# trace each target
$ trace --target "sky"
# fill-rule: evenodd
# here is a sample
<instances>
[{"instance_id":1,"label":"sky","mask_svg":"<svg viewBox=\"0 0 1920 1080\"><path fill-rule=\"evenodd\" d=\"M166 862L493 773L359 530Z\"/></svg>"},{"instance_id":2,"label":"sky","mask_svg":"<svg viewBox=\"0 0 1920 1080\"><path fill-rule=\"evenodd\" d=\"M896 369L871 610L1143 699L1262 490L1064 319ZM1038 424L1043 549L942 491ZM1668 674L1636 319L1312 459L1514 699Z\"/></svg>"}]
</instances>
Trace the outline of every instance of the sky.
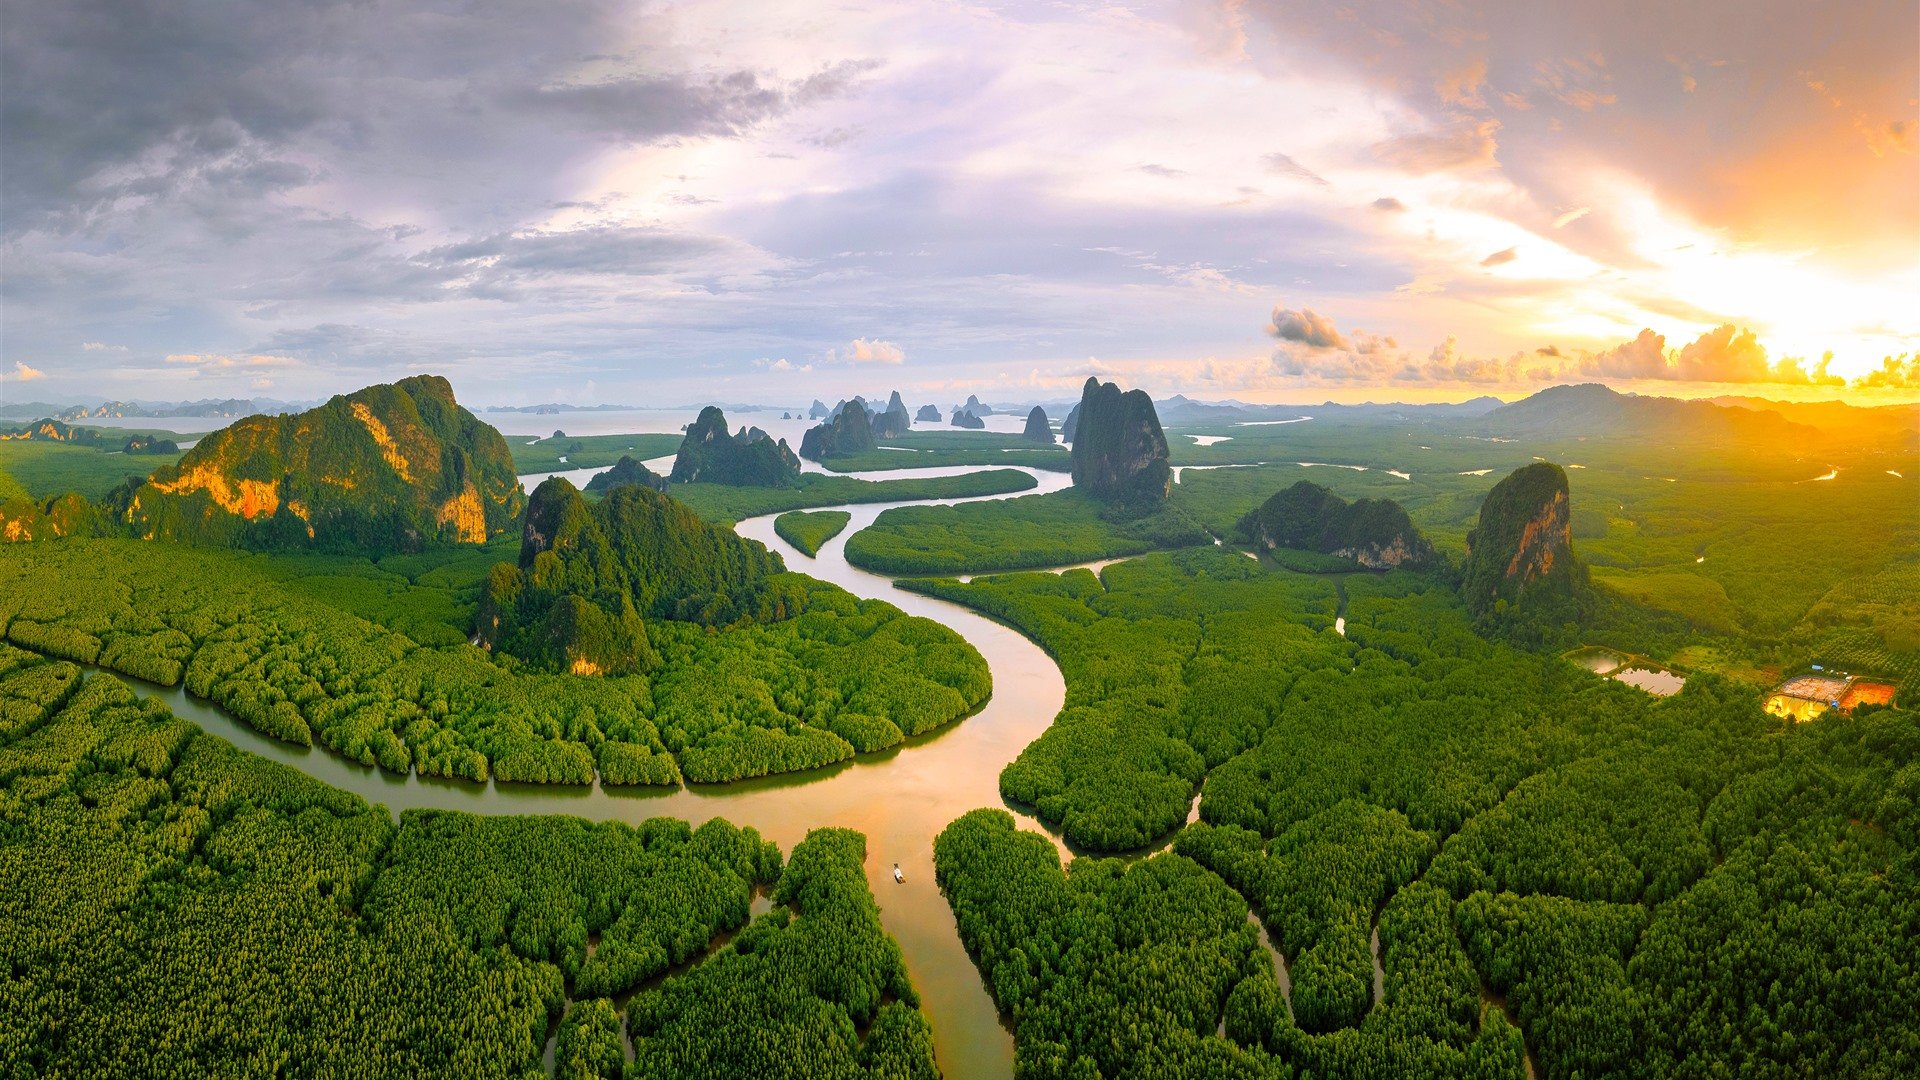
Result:
<instances>
[{"instance_id":1,"label":"sky","mask_svg":"<svg viewBox=\"0 0 1920 1080\"><path fill-rule=\"evenodd\" d=\"M1070 398L1088 374L1209 401L1444 400L1593 379L1640 392L1920 400L1920 4L1897 2L1594 0L1221 0L1185 3L523 2L0 0L0 400L314 398L421 371L445 373L469 404L803 401L900 388L913 400Z\"/></svg>"}]
</instances>

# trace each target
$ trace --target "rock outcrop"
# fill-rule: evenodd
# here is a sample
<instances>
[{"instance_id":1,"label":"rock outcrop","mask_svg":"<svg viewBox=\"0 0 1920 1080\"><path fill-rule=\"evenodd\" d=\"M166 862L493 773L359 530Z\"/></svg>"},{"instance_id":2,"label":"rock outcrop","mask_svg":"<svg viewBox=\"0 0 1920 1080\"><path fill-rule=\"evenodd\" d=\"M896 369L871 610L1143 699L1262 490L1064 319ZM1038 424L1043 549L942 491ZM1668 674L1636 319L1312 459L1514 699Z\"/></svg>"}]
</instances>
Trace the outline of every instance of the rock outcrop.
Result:
<instances>
[{"instance_id":1,"label":"rock outcrop","mask_svg":"<svg viewBox=\"0 0 1920 1080\"><path fill-rule=\"evenodd\" d=\"M1544 633L1561 624L1579 621L1591 603L1587 568L1574 556L1570 532L1570 495L1567 475L1559 465L1542 462L1520 468L1496 484L1483 501L1476 528L1468 534L1462 589L1469 610L1481 621L1533 624Z\"/></svg>"},{"instance_id":2,"label":"rock outcrop","mask_svg":"<svg viewBox=\"0 0 1920 1080\"><path fill-rule=\"evenodd\" d=\"M815 399L812 404L807 413L807 418L812 419L827 419L830 415L830 411L820 399Z\"/></svg>"},{"instance_id":3,"label":"rock outcrop","mask_svg":"<svg viewBox=\"0 0 1920 1080\"><path fill-rule=\"evenodd\" d=\"M993 414L994 410L989 406L979 401L977 396L970 395L966 402L962 407L966 411L977 417L982 417Z\"/></svg>"},{"instance_id":4,"label":"rock outcrop","mask_svg":"<svg viewBox=\"0 0 1920 1080\"><path fill-rule=\"evenodd\" d=\"M1079 403L1075 403L1069 411L1063 423L1060 435L1061 441L1069 443L1075 441L1080 411Z\"/></svg>"},{"instance_id":5,"label":"rock outcrop","mask_svg":"<svg viewBox=\"0 0 1920 1080\"><path fill-rule=\"evenodd\" d=\"M1109 502L1134 504L1162 502L1170 495L1171 479L1167 443L1150 397L1140 389L1123 392L1113 383L1103 384L1091 376L1083 388L1076 435L1071 452L1073 486Z\"/></svg>"},{"instance_id":6,"label":"rock outcrop","mask_svg":"<svg viewBox=\"0 0 1920 1080\"><path fill-rule=\"evenodd\" d=\"M777 442L758 428L744 429L737 435L729 434L724 413L717 407L707 406L687 429L670 474L670 480L676 483L705 482L739 486L787 487L797 482L801 463L783 440Z\"/></svg>"},{"instance_id":7,"label":"rock outcrop","mask_svg":"<svg viewBox=\"0 0 1920 1080\"><path fill-rule=\"evenodd\" d=\"M1266 548L1285 548L1322 553L1348 559L1370 569L1422 568L1435 562L1436 551L1414 526L1403 507L1391 500L1362 499L1350 504L1330 490L1308 481L1301 481L1275 495L1240 520L1239 528L1249 541Z\"/></svg>"},{"instance_id":8,"label":"rock outcrop","mask_svg":"<svg viewBox=\"0 0 1920 1080\"><path fill-rule=\"evenodd\" d=\"M497 431L457 404L446 378L422 375L337 396L311 411L290 415L248 417L203 438L177 462L158 469L126 499L125 520L142 537L258 547L310 546L368 552L412 550L434 540L479 544L515 524L525 503L506 442Z\"/></svg>"},{"instance_id":9,"label":"rock outcrop","mask_svg":"<svg viewBox=\"0 0 1920 1080\"><path fill-rule=\"evenodd\" d=\"M137 435L127 438L122 448L123 453L129 455L152 455L159 456L180 454L180 447L175 441L148 435Z\"/></svg>"},{"instance_id":10,"label":"rock outcrop","mask_svg":"<svg viewBox=\"0 0 1920 1080\"><path fill-rule=\"evenodd\" d=\"M588 492L601 493L622 485L637 484L662 492L667 490L667 479L653 472L642 463L629 455L623 455L613 467L590 478L583 489Z\"/></svg>"},{"instance_id":11,"label":"rock outcrop","mask_svg":"<svg viewBox=\"0 0 1920 1080\"><path fill-rule=\"evenodd\" d=\"M942 418L938 406L927 404L920 407L915 416L916 422L932 422L936 423Z\"/></svg>"},{"instance_id":12,"label":"rock outcrop","mask_svg":"<svg viewBox=\"0 0 1920 1080\"><path fill-rule=\"evenodd\" d=\"M0 502L0 542L24 542L74 536L87 537L112 535L113 523L102 509L77 493L70 492L61 496L42 499L19 497Z\"/></svg>"},{"instance_id":13,"label":"rock outcrop","mask_svg":"<svg viewBox=\"0 0 1920 1080\"><path fill-rule=\"evenodd\" d=\"M896 438L905 434L911 429L911 417L898 391L894 391L891 395L887 408L872 418L872 433L875 438Z\"/></svg>"},{"instance_id":14,"label":"rock outcrop","mask_svg":"<svg viewBox=\"0 0 1920 1080\"><path fill-rule=\"evenodd\" d=\"M1043 408L1036 405L1028 414L1021 438L1052 446L1054 439L1047 416Z\"/></svg>"},{"instance_id":15,"label":"rock outcrop","mask_svg":"<svg viewBox=\"0 0 1920 1080\"><path fill-rule=\"evenodd\" d=\"M476 617L476 636L483 646L502 650L536 666L582 674L621 674L647 669L659 662L645 626L646 619L672 619L719 627L787 618L804 609L807 594L799 584L781 575L783 562L761 545L710 525L669 497L639 483L613 487L599 503L588 503L565 478L553 477L538 487L527 507L518 562L497 564L487 576Z\"/></svg>"},{"instance_id":16,"label":"rock outcrop","mask_svg":"<svg viewBox=\"0 0 1920 1080\"><path fill-rule=\"evenodd\" d=\"M951 426L969 429L984 429L984 419L963 407L954 409L950 422Z\"/></svg>"},{"instance_id":17,"label":"rock outcrop","mask_svg":"<svg viewBox=\"0 0 1920 1080\"><path fill-rule=\"evenodd\" d=\"M850 403L844 403L832 420L809 429L803 436L800 453L803 458L816 461L848 456L872 450L875 445L872 419L865 405L858 399Z\"/></svg>"}]
</instances>

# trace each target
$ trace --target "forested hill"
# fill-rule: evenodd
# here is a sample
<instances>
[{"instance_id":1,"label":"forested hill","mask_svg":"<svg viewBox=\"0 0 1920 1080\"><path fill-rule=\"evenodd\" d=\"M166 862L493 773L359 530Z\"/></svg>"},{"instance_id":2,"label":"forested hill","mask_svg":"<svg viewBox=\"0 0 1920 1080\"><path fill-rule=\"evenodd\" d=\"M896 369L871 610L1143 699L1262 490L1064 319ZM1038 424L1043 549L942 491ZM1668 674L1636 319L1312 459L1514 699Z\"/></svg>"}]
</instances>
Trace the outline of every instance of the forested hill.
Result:
<instances>
[{"instance_id":1,"label":"forested hill","mask_svg":"<svg viewBox=\"0 0 1920 1080\"><path fill-rule=\"evenodd\" d=\"M716 626L783 620L805 608L806 589L782 575L783 561L760 544L708 524L669 497L643 485L619 485L591 504L566 479L554 476L541 484L528 504L518 565L501 563L489 574L480 603L478 633L482 643L534 664L586 674L623 673L648 669L658 662L643 620L672 619Z\"/></svg>"},{"instance_id":2,"label":"forested hill","mask_svg":"<svg viewBox=\"0 0 1920 1080\"><path fill-rule=\"evenodd\" d=\"M252 416L205 437L177 463L160 468L126 497L123 518L143 537L262 547L308 546L373 551L407 550L431 541L480 543L514 525L524 503L507 445L498 432L458 404L446 378L425 374L339 396L308 412L287 416Z\"/></svg>"},{"instance_id":3,"label":"forested hill","mask_svg":"<svg viewBox=\"0 0 1920 1080\"><path fill-rule=\"evenodd\" d=\"M1373 569L1416 568L1432 563L1437 558L1432 545L1415 528L1403 507L1391 499L1361 499L1351 504L1325 487L1303 480L1280 492L1240 520L1240 528L1249 540L1269 549L1279 547L1334 555Z\"/></svg>"},{"instance_id":4,"label":"forested hill","mask_svg":"<svg viewBox=\"0 0 1920 1080\"><path fill-rule=\"evenodd\" d=\"M670 474L670 480L676 483L705 482L741 486L790 487L798 480L801 463L783 440L777 442L758 428L743 429L737 434L729 434L724 413L717 407L707 406L687 429Z\"/></svg>"},{"instance_id":5,"label":"forested hill","mask_svg":"<svg viewBox=\"0 0 1920 1080\"><path fill-rule=\"evenodd\" d=\"M1813 446L1829 438L1818 429L1790 421L1776 412L1724 406L1705 401L1623 394L1601 384L1553 386L1522 400L1494 409L1468 424L1473 429L1491 437L1515 438L1650 437L1667 444L1766 445L1785 443Z\"/></svg>"}]
</instances>

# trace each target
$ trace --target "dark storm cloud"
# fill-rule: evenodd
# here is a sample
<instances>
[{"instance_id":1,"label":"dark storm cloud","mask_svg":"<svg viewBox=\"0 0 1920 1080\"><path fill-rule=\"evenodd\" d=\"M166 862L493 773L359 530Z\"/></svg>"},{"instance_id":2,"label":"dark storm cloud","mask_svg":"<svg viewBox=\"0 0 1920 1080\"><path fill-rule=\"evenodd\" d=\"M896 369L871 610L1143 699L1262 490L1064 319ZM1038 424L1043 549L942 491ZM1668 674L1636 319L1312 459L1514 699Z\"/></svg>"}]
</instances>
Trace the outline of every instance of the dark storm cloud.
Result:
<instances>
[{"instance_id":1,"label":"dark storm cloud","mask_svg":"<svg viewBox=\"0 0 1920 1080\"><path fill-rule=\"evenodd\" d=\"M0 132L9 158L0 189L9 233L100 210L127 198L155 198L198 184L241 198L324 178L347 189L371 182L400 198L430 199L485 218L485 204L550 185L559 165L594 141L646 142L688 135L731 134L797 103L845 90L866 68L844 63L789 86L745 70L694 72L672 70L658 58L597 55L615 35L620 5L579 0L530 6L510 3L299 3L165 4L120 0L43 4L8 0L0 46Z\"/></svg>"}]
</instances>

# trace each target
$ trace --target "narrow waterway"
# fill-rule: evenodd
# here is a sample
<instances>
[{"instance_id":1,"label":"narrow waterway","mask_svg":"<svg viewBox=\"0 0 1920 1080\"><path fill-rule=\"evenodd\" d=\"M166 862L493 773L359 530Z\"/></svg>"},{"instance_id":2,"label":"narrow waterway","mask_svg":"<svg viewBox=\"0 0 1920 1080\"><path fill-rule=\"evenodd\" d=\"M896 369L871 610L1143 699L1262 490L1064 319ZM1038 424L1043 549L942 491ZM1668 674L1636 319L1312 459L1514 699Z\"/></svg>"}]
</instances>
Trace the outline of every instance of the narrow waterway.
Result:
<instances>
[{"instance_id":1,"label":"narrow waterway","mask_svg":"<svg viewBox=\"0 0 1920 1080\"><path fill-rule=\"evenodd\" d=\"M357 764L323 749L305 749L267 737L177 687L142 686L185 718L253 753L282 762L390 809L437 808L488 814L563 814L633 823L656 815L683 818L696 825L716 816L754 828L789 852L814 827L841 826L861 830L869 839L866 869L886 929L897 938L933 1029L939 1066L950 1077L999 1077L1012 1075L1013 1041L958 936L951 910L934 883L932 841L949 822L980 806L1005 806L996 784L1001 769L1048 727L1064 702L1064 680L1046 652L1014 630L958 605L898 589L892 580L854 567L843 557L847 536L872 523L886 504L836 507L851 514L850 524L811 560L774 535L771 515L739 522L738 531L780 553L789 567L946 625L969 641L984 657L993 675L993 695L979 713L891 749L820 770L721 785L650 789L470 783L390 773ZM1065 860L1072 856L1061 841L1018 807L1009 807L1024 827L1049 837ZM1055 490L1071 483L1067 475L1031 469L1041 487L1014 495ZM904 885L892 879L896 862L906 875ZM864 479L893 478L891 473L853 474ZM902 470L907 475L926 475L937 470Z\"/></svg>"}]
</instances>

